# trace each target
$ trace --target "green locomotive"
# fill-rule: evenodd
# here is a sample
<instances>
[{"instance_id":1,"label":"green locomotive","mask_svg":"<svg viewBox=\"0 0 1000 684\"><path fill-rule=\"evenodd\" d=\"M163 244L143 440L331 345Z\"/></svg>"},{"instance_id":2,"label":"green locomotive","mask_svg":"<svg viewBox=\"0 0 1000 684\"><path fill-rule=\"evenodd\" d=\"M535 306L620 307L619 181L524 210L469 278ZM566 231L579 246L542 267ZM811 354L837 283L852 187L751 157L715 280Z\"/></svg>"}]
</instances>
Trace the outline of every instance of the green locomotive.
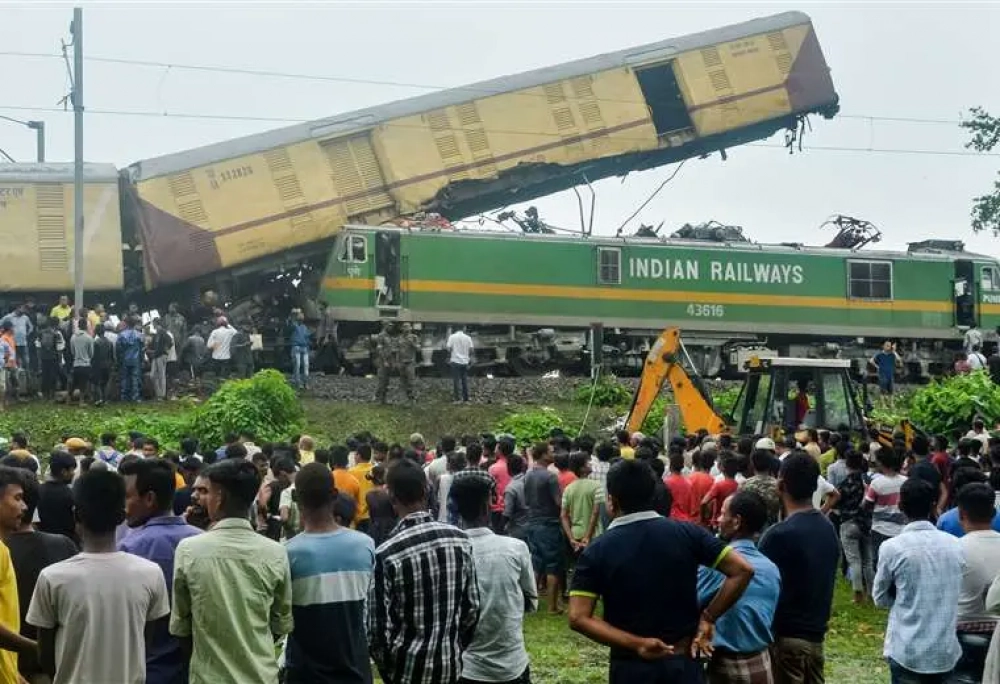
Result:
<instances>
[{"instance_id":1,"label":"green locomotive","mask_svg":"<svg viewBox=\"0 0 1000 684\"><path fill-rule=\"evenodd\" d=\"M367 344L349 344L374 331L382 320L410 321L423 340L422 366L429 367L445 362L444 341L453 325L469 324L477 339L476 364L525 373L558 366L587 365L595 323L603 326L604 361L619 371L639 368L649 341L665 326L680 326L698 369L709 376L737 372L750 354L867 359L887 337L897 341L911 376L935 375L948 367L970 326L992 331L1000 324L1000 265L995 258L966 252L961 242L931 241L913 244L904 252L751 243L743 239L712 240L647 237L595 237L348 225L338 239L326 269L321 297L340 326L347 360L359 370L367 361Z\"/></svg>"}]
</instances>

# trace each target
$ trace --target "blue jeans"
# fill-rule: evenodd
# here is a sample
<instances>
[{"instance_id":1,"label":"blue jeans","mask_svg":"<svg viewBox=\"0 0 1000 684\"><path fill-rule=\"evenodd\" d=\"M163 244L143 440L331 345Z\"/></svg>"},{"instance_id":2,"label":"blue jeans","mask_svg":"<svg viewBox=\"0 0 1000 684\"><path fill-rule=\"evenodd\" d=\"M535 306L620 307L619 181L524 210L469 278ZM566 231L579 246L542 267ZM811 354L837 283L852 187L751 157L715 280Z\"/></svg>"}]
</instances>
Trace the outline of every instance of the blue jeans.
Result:
<instances>
[{"instance_id":1,"label":"blue jeans","mask_svg":"<svg viewBox=\"0 0 1000 684\"><path fill-rule=\"evenodd\" d=\"M945 684L950 676L950 672L927 674L917 673L909 670L890 658L888 662L890 668L891 684Z\"/></svg>"},{"instance_id":2,"label":"blue jeans","mask_svg":"<svg viewBox=\"0 0 1000 684\"><path fill-rule=\"evenodd\" d=\"M121 365L121 400L126 401L139 401L141 394L141 367L137 364L130 364L126 363Z\"/></svg>"},{"instance_id":3,"label":"blue jeans","mask_svg":"<svg viewBox=\"0 0 1000 684\"><path fill-rule=\"evenodd\" d=\"M292 384L303 388L307 386L309 373L309 351L308 347L294 346L291 351L293 372L292 379Z\"/></svg>"},{"instance_id":4,"label":"blue jeans","mask_svg":"<svg viewBox=\"0 0 1000 684\"><path fill-rule=\"evenodd\" d=\"M450 365L453 382L453 396L455 401L460 401L469 402L468 379L468 364L464 364L452 362L448 365Z\"/></svg>"}]
</instances>

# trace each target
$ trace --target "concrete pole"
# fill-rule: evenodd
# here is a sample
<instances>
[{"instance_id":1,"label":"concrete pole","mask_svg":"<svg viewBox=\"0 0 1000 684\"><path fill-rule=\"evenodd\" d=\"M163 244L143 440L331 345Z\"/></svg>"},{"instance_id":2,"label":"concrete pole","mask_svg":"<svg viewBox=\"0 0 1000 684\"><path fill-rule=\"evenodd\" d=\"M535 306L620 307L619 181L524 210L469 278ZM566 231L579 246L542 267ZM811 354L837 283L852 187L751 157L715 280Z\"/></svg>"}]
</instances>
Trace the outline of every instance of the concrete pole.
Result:
<instances>
[{"instance_id":1,"label":"concrete pole","mask_svg":"<svg viewBox=\"0 0 1000 684\"><path fill-rule=\"evenodd\" d=\"M28 127L36 131L36 158L37 162L41 163L45 161L45 121L27 121Z\"/></svg>"},{"instance_id":2,"label":"concrete pole","mask_svg":"<svg viewBox=\"0 0 1000 684\"><path fill-rule=\"evenodd\" d=\"M84 191L83 102L83 31L82 8L76 7L73 12L72 35L74 57L72 102L74 113L74 139L75 143L74 166L74 305L78 313L83 305L84 289Z\"/></svg>"}]
</instances>

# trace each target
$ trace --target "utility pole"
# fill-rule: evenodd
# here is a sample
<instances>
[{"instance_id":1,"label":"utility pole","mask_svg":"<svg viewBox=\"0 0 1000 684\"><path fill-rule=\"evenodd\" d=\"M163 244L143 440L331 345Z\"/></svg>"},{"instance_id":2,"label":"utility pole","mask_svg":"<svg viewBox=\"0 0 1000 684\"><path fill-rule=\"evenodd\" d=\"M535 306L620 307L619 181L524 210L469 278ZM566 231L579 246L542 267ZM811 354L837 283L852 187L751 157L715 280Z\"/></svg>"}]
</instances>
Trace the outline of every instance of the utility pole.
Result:
<instances>
[{"instance_id":1,"label":"utility pole","mask_svg":"<svg viewBox=\"0 0 1000 684\"><path fill-rule=\"evenodd\" d=\"M21 125L36 131L37 162L45 162L45 121L33 120L26 121L6 116L0 115L0 120L2 120Z\"/></svg>"},{"instance_id":2,"label":"utility pole","mask_svg":"<svg viewBox=\"0 0 1000 684\"><path fill-rule=\"evenodd\" d=\"M84 160L83 133L83 118L84 114L83 95L83 21L82 8L76 7L73 12L73 21L71 26L72 44L74 49L72 91L71 97L74 113L74 139L75 143L74 166L74 307L78 316L82 309L84 292Z\"/></svg>"},{"instance_id":3,"label":"utility pole","mask_svg":"<svg viewBox=\"0 0 1000 684\"><path fill-rule=\"evenodd\" d=\"M45 161L45 122L43 121L32 120L26 122L27 127L36 131L36 158L37 162L41 163Z\"/></svg>"}]
</instances>

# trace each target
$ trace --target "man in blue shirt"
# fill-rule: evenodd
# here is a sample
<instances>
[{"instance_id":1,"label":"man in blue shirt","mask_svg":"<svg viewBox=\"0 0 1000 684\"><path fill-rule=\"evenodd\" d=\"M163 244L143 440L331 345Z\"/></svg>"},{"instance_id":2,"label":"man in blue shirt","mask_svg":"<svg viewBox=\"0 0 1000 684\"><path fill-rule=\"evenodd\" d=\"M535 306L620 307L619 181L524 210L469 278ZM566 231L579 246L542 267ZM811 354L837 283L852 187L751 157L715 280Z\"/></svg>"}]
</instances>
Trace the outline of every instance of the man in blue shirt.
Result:
<instances>
[{"instance_id":1,"label":"man in blue shirt","mask_svg":"<svg viewBox=\"0 0 1000 684\"><path fill-rule=\"evenodd\" d=\"M303 389L307 388L309 373L310 332L304 321L304 313L300 310L295 310L289 325L289 345L291 349L293 374L292 379L292 384L297 387Z\"/></svg>"},{"instance_id":2,"label":"man in blue shirt","mask_svg":"<svg viewBox=\"0 0 1000 684\"><path fill-rule=\"evenodd\" d=\"M779 597L781 580L777 566L757 549L754 539L762 530L768 519L767 505L759 495L751 491L740 491L724 500L720 521L720 536L729 541L729 545L751 564L754 571L753 578L739 601L717 621L713 645L715 650L708 667L709 681L733 684L750 684L763 681L773 681L774 674L768 649L773 640L771 626ZM702 566L699 570L698 585L699 603L705 607L714 598L726 578L718 571Z\"/></svg>"},{"instance_id":3,"label":"man in blue shirt","mask_svg":"<svg viewBox=\"0 0 1000 684\"><path fill-rule=\"evenodd\" d=\"M336 524L334 513L336 495L330 484L330 470L320 462L302 466L295 479L295 493L304 531L286 543L291 571L294 627L287 641L285 681L290 684L371 684L372 676L365 626L365 602L375 563L375 546L370 536Z\"/></svg>"},{"instance_id":4,"label":"man in blue shirt","mask_svg":"<svg viewBox=\"0 0 1000 684\"><path fill-rule=\"evenodd\" d=\"M882 401L891 407L893 403L894 383L897 362L901 365L902 361L896 351L895 344L887 339L883 344L882 350L871 359L871 363L877 368L879 385Z\"/></svg>"},{"instance_id":5,"label":"man in blue shirt","mask_svg":"<svg viewBox=\"0 0 1000 684\"><path fill-rule=\"evenodd\" d=\"M959 519L959 509L954 507L942 514L937 521L937 529L947 533L957 538L963 537L966 533ZM953 491L957 494L965 485L976 483L987 483L987 475L977 468L960 468L954 472ZM997 512L992 521L992 530L1000 533L1000 512Z\"/></svg>"},{"instance_id":6,"label":"man in blue shirt","mask_svg":"<svg viewBox=\"0 0 1000 684\"><path fill-rule=\"evenodd\" d=\"M653 509L656 478L650 466L642 460L623 460L612 466L607 475L607 507L613 519L606 532L586 547L577 563L570 594L569 627L595 641L610 647L609 684L701 684L704 672L698 658L711 652L715 623L742 595L753 576L753 568L741 555L698 526L661 517ZM697 588L698 567L702 565L719 569L726 577L714 598L703 610L699 604ZM594 615L598 598L603 599L603 619Z\"/></svg>"},{"instance_id":7,"label":"man in blue shirt","mask_svg":"<svg viewBox=\"0 0 1000 684\"><path fill-rule=\"evenodd\" d=\"M944 684L961 656L961 647L957 637L957 609L966 561L958 539L936 529L930 520L936 504L936 493L930 484L919 478L910 478L901 486L899 507L909 521L900 534L882 543L872 595L877 606L890 609L883 652L889 664L892 684L916 682Z\"/></svg>"},{"instance_id":8,"label":"man in blue shirt","mask_svg":"<svg viewBox=\"0 0 1000 684\"><path fill-rule=\"evenodd\" d=\"M119 472L126 482L126 521L133 531L118 542L118 550L144 558L158 564L164 575L169 596L171 596L176 548L181 540L201 533L200 529L187 524L183 517L173 515L173 501L175 493L175 476L168 462L160 459L140 459L121 462ZM146 652L146 684L174 684L188 681L188 661L179 641L168 632L169 614L153 625L153 633Z\"/></svg>"}]
</instances>

